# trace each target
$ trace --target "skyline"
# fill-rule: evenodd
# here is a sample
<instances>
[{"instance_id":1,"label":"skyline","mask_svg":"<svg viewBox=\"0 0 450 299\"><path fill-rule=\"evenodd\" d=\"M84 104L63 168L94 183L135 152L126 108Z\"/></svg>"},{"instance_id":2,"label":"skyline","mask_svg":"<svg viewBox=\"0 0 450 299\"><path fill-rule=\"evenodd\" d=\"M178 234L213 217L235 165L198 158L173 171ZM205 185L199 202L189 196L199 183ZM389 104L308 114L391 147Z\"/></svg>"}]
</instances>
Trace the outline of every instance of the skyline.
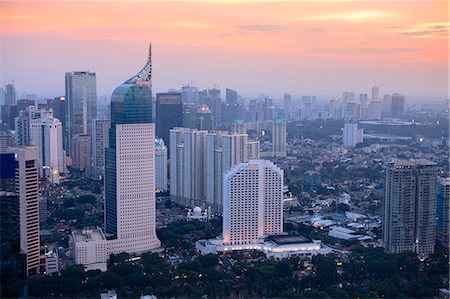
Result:
<instances>
[{"instance_id":1,"label":"skyline","mask_svg":"<svg viewBox=\"0 0 450 299\"><path fill-rule=\"evenodd\" d=\"M153 45L154 65L153 93L190 84L203 88L233 88L243 95L253 96L262 93L281 98L284 92L296 95L340 96L346 90L370 94L370 89L376 82L381 94L398 92L410 97L432 96L442 98L448 97L448 22L446 1L404 1L400 2L336 1L266 1L259 3L248 1L241 2L183 1L177 2L137 1L129 3L121 2L83 2L83 6L76 2L20 2L1 2L0 25L1 61L0 84L5 84L14 79L18 90L45 96L64 94L64 73L72 71L91 71L97 74L98 96L111 95L115 87L133 74L134 70L141 67L150 41Z\"/></svg>"}]
</instances>

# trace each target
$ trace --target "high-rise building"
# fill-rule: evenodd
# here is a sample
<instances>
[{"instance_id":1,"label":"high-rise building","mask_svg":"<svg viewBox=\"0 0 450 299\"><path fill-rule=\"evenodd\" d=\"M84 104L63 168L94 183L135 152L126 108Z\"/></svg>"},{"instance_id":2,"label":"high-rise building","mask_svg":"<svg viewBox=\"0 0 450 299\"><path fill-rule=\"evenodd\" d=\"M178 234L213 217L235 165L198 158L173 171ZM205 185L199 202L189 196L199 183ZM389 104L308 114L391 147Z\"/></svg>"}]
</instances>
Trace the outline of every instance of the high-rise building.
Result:
<instances>
[{"instance_id":1,"label":"high-rise building","mask_svg":"<svg viewBox=\"0 0 450 299\"><path fill-rule=\"evenodd\" d=\"M98 178L99 177L104 177L105 173L105 150L109 145L109 131L111 123L109 118L104 118L102 119L94 119L92 122L92 139L91 137L92 145L93 171L93 175Z\"/></svg>"},{"instance_id":2,"label":"high-rise building","mask_svg":"<svg viewBox=\"0 0 450 299\"><path fill-rule=\"evenodd\" d=\"M361 104L366 104L368 101L368 94L366 93L361 94L359 96L359 100Z\"/></svg>"},{"instance_id":3,"label":"high-rise building","mask_svg":"<svg viewBox=\"0 0 450 299\"><path fill-rule=\"evenodd\" d=\"M15 180L14 185L15 193L19 196L20 216L20 249L22 253L26 254L26 267L28 275L38 274L40 263L40 246L39 223L39 191L38 152L37 147L31 147L10 148L11 152L15 154Z\"/></svg>"},{"instance_id":4,"label":"high-rise building","mask_svg":"<svg viewBox=\"0 0 450 299\"><path fill-rule=\"evenodd\" d=\"M188 103L195 104L199 104L199 97L197 88L189 85L182 87L181 95L181 99L183 104Z\"/></svg>"},{"instance_id":5,"label":"high-rise building","mask_svg":"<svg viewBox=\"0 0 450 299\"><path fill-rule=\"evenodd\" d=\"M72 231L72 235L70 237L70 245L73 251L75 263L85 266L87 271L90 270L94 270L107 271L107 261L109 256L108 251L108 247L106 238L101 228L84 228L86 229Z\"/></svg>"},{"instance_id":6,"label":"high-rise building","mask_svg":"<svg viewBox=\"0 0 450 299\"><path fill-rule=\"evenodd\" d=\"M442 244L448 248L450 247L449 238L449 232L450 224L449 211L450 207L449 203L450 199L450 177L441 177L438 179L437 190L436 216L436 234L437 238Z\"/></svg>"},{"instance_id":7,"label":"high-rise building","mask_svg":"<svg viewBox=\"0 0 450 299\"><path fill-rule=\"evenodd\" d=\"M368 113L367 111L368 116L367 116L369 120L380 120L382 115L382 103L380 100L370 101L368 108Z\"/></svg>"},{"instance_id":8,"label":"high-rise building","mask_svg":"<svg viewBox=\"0 0 450 299\"><path fill-rule=\"evenodd\" d=\"M91 135L91 128L92 120L97 117L97 105L96 82L96 74L91 72L79 71L69 72L65 74L65 101L67 101L66 107L67 125L67 145L66 150L71 157L72 153L72 139L77 134L86 134Z\"/></svg>"},{"instance_id":9,"label":"high-rise building","mask_svg":"<svg viewBox=\"0 0 450 299\"><path fill-rule=\"evenodd\" d=\"M91 149L92 151L91 137L87 134L76 134L72 139L72 163L73 168L77 169L83 172L86 176L90 176L92 173L92 154Z\"/></svg>"},{"instance_id":10,"label":"high-rise building","mask_svg":"<svg viewBox=\"0 0 450 299\"><path fill-rule=\"evenodd\" d=\"M434 252L436 238L436 164L426 160L399 160L387 165L386 178L383 223L383 241L385 250L390 253L395 253L411 251L421 255L428 255Z\"/></svg>"},{"instance_id":11,"label":"high-rise building","mask_svg":"<svg viewBox=\"0 0 450 299\"><path fill-rule=\"evenodd\" d=\"M371 98L372 101L378 101L380 100L379 95L379 87L377 87L376 85L372 87L371 94L372 97Z\"/></svg>"},{"instance_id":12,"label":"high-rise building","mask_svg":"<svg viewBox=\"0 0 450 299\"><path fill-rule=\"evenodd\" d=\"M155 141L155 188L161 192L164 192L168 190L168 155L167 148L162 138L156 138Z\"/></svg>"},{"instance_id":13,"label":"high-rise building","mask_svg":"<svg viewBox=\"0 0 450 299\"><path fill-rule=\"evenodd\" d=\"M191 206L204 205L206 194L206 181L205 172L206 168L205 157L205 147L206 135L208 131L184 128L175 128L170 131L171 144L170 153L171 160L170 167L170 190L171 198L176 201Z\"/></svg>"},{"instance_id":14,"label":"high-rise building","mask_svg":"<svg viewBox=\"0 0 450 299\"><path fill-rule=\"evenodd\" d=\"M221 93L220 89L214 88L212 89L208 89L208 106L210 109L212 113L214 119L214 123L215 127L219 127L221 125L222 119L222 106Z\"/></svg>"},{"instance_id":15,"label":"high-rise building","mask_svg":"<svg viewBox=\"0 0 450 299\"><path fill-rule=\"evenodd\" d=\"M385 94L382 101L382 116L385 117L391 117L392 107L392 98L390 94Z\"/></svg>"},{"instance_id":16,"label":"high-rise building","mask_svg":"<svg viewBox=\"0 0 450 299\"><path fill-rule=\"evenodd\" d=\"M353 147L357 145L358 143L362 143L363 141L363 129L358 129L358 124L356 123L346 123L344 124L343 137L343 145L346 147Z\"/></svg>"},{"instance_id":17,"label":"high-rise building","mask_svg":"<svg viewBox=\"0 0 450 299\"><path fill-rule=\"evenodd\" d=\"M291 119L294 113L293 108L292 102L292 98L290 94L284 94L284 112L285 116L289 119Z\"/></svg>"},{"instance_id":18,"label":"high-rise building","mask_svg":"<svg viewBox=\"0 0 450 299\"><path fill-rule=\"evenodd\" d=\"M64 144L67 142L67 137L66 137L68 129L67 127L66 106L65 96L60 96L53 99L47 99L47 105L46 109L48 110L52 109L54 117L60 120L63 130L63 149L67 151L68 144Z\"/></svg>"},{"instance_id":19,"label":"high-rise building","mask_svg":"<svg viewBox=\"0 0 450 299\"><path fill-rule=\"evenodd\" d=\"M248 135L246 135L219 131L207 134L206 155L206 180L207 197L206 202L208 206L218 211L222 211L223 206L222 193L223 176L233 165L248 161Z\"/></svg>"},{"instance_id":20,"label":"high-rise building","mask_svg":"<svg viewBox=\"0 0 450 299\"><path fill-rule=\"evenodd\" d=\"M15 106L16 104L16 92L15 85L11 83L12 84L7 84L5 87L6 91L5 98L5 105L8 106Z\"/></svg>"},{"instance_id":21,"label":"high-rise building","mask_svg":"<svg viewBox=\"0 0 450 299\"><path fill-rule=\"evenodd\" d=\"M277 120L273 122L272 131L272 144L273 156L276 157L285 157L287 156L286 149L286 122L285 122L281 120Z\"/></svg>"},{"instance_id":22,"label":"high-rise building","mask_svg":"<svg viewBox=\"0 0 450 299\"><path fill-rule=\"evenodd\" d=\"M236 104L238 100L238 98L237 91L232 89L228 89L227 87L226 92L226 103L231 104Z\"/></svg>"},{"instance_id":23,"label":"high-rise building","mask_svg":"<svg viewBox=\"0 0 450 299\"><path fill-rule=\"evenodd\" d=\"M165 144L170 148L170 135L169 131L174 128L183 126L183 107L181 97L183 96L179 93L171 92L173 93L157 93L156 100L156 136L162 138Z\"/></svg>"},{"instance_id":24,"label":"high-rise building","mask_svg":"<svg viewBox=\"0 0 450 299\"><path fill-rule=\"evenodd\" d=\"M118 253L122 252L139 253L152 250L161 246L156 234L155 172L155 129L152 120L152 101L151 78L152 70L151 49L150 45L148 60L144 67L138 74L126 81L115 89L111 98L111 122L109 146L106 150L106 162L105 166L106 182L105 187L106 191L105 204L105 235L110 239L107 243L109 253Z\"/></svg>"},{"instance_id":25,"label":"high-rise building","mask_svg":"<svg viewBox=\"0 0 450 299\"><path fill-rule=\"evenodd\" d=\"M260 158L260 144L259 140L249 140L247 144L248 144L248 159L253 160L261 159Z\"/></svg>"},{"instance_id":26,"label":"high-rise building","mask_svg":"<svg viewBox=\"0 0 450 299\"><path fill-rule=\"evenodd\" d=\"M344 91L343 94L343 98L344 102L350 101L354 101L355 99L355 94L354 92Z\"/></svg>"},{"instance_id":27,"label":"high-rise building","mask_svg":"<svg viewBox=\"0 0 450 299\"><path fill-rule=\"evenodd\" d=\"M404 112L405 97L404 96L397 93L396 93L392 95L391 100L391 117L397 119L399 119L403 118Z\"/></svg>"},{"instance_id":28,"label":"high-rise building","mask_svg":"<svg viewBox=\"0 0 450 299\"><path fill-rule=\"evenodd\" d=\"M66 172L65 157L63 149L62 130L62 126L60 121L52 116L52 112L51 112L38 119L31 120L30 144L37 146L38 152L38 159L40 171L40 176L48 178L51 183L59 183L59 175Z\"/></svg>"},{"instance_id":29,"label":"high-rise building","mask_svg":"<svg viewBox=\"0 0 450 299\"><path fill-rule=\"evenodd\" d=\"M215 120L213 116L213 114L207 105L201 105L196 112L195 124L194 128L198 129L199 130L214 130L215 126Z\"/></svg>"},{"instance_id":30,"label":"high-rise building","mask_svg":"<svg viewBox=\"0 0 450 299\"><path fill-rule=\"evenodd\" d=\"M225 174L223 182L223 197L224 201L223 216L223 236L225 245L239 245L257 243L269 235L278 234L283 233L283 171L270 161L264 160L251 160L245 163L241 163L234 166Z\"/></svg>"}]
</instances>

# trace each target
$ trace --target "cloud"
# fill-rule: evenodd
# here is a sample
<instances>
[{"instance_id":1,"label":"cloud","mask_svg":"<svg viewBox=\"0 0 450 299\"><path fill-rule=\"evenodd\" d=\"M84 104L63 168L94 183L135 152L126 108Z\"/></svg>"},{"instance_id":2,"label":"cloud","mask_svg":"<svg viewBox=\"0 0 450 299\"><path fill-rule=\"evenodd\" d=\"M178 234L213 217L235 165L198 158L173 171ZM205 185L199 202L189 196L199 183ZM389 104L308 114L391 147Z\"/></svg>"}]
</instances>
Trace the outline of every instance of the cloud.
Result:
<instances>
[{"instance_id":1,"label":"cloud","mask_svg":"<svg viewBox=\"0 0 450 299\"><path fill-rule=\"evenodd\" d=\"M408 53L421 51L424 49L422 48L407 47L385 48L366 47L356 48L346 48L316 48L311 51L315 53L338 54L366 54L387 53Z\"/></svg>"},{"instance_id":2,"label":"cloud","mask_svg":"<svg viewBox=\"0 0 450 299\"><path fill-rule=\"evenodd\" d=\"M362 22L375 21L388 18L392 18L393 14L390 12L378 10L368 10L366 11L358 11L338 13L334 13L322 15L309 16L297 18L297 19L311 21L321 21L336 20L352 22Z\"/></svg>"},{"instance_id":3,"label":"cloud","mask_svg":"<svg viewBox=\"0 0 450 299\"><path fill-rule=\"evenodd\" d=\"M268 24L254 24L252 25L238 25L237 28L242 31L251 32L275 32L280 30L281 29L280 26L276 25Z\"/></svg>"},{"instance_id":4,"label":"cloud","mask_svg":"<svg viewBox=\"0 0 450 299\"><path fill-rule=\"evenodd\" d=\"M309 31L312 32L318 33L325 32L326 30L325 28L321 28L317 27L318 28L309 28Z\"/></svg>"},{"instance_id":5,"label":"cloud","mask_svg":"<svg viewBox=\"0 0 450 299\"><path fill-rule=\"evenodd\" d=\"M400 31L399 33L406 36L415 37L448 37L450 32L450 24L448 23L428 23L426 24L420 24L416 26L409 28L410 29Z\"/></svg>"}]
</instances>

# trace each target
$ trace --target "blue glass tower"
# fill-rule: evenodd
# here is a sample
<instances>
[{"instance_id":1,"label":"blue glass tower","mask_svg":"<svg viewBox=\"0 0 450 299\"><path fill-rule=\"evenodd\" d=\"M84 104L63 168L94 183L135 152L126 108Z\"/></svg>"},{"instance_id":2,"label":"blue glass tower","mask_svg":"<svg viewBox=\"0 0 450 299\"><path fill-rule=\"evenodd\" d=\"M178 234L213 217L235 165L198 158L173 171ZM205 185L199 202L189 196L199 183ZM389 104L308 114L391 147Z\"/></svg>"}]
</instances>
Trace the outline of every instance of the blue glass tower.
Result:
<instances>
[{"instance_id":1,"label":"blue glass tower","mask_svg":"<svg viewBox=\"0 0 450 299\"><path fill-rule=\"evenodd\" d=\"M150 44L147 63L139 73L126 81L115 89L111 98L111 127L109 133L109 147L105 152L105 187L106 191L105 204L105 233L110 237L114 238L117 234L117 223L116 170L116 124L133 124L152 123L152 104L151 75L152 71L151 50Z\"/></svg>"}]
</instances>

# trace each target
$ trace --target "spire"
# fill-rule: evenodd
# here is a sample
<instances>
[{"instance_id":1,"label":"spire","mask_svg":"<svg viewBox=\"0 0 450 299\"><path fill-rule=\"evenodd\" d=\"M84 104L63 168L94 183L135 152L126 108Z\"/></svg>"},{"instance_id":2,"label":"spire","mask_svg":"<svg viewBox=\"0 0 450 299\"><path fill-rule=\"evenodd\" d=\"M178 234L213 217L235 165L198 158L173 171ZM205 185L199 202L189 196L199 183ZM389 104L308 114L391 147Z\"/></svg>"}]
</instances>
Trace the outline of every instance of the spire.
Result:
<instances>
[{"instance_id":1,"label":"spire","mask_svg":"<svg viewBox=\"0 0 450 299\"><path fill-rule=\"evenodd\" d=\"M130 84L145 85L151 87L152 83L151 81L152 71L152 61L151 54L152 56L151 47L151 42L149 45L149 52L147 61L145 65L140 72L125 82L126 84Z\"/></svg>"}]
</instances>

